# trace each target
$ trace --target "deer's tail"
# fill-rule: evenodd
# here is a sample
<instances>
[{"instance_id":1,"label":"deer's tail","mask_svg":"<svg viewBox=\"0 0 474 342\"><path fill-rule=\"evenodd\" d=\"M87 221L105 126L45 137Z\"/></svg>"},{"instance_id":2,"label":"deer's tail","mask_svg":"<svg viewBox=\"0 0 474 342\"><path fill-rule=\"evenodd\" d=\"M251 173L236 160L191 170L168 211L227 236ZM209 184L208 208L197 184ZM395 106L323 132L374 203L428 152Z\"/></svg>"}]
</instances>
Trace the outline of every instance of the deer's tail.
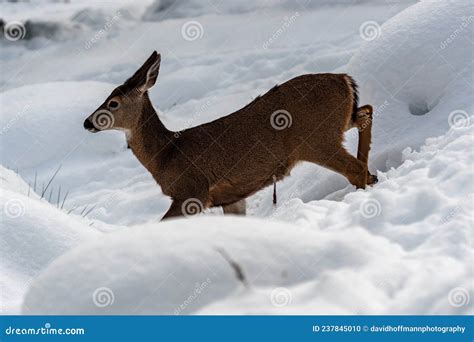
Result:
<instances>
[{"instance_id":1,"label":"deer's tail","mask_svg":"<svg viewBox=\"0 0 474 342\"><path fill-rule=\"evenodd\" d=\"M349 88L350 92L350 96L352 99L352 113L351 118L353 122L355 122L357 118L358 106L359 101L358 88L357 84L354 79L350 76L346 74L344 77Z\"/></svg>"}]
</instances>

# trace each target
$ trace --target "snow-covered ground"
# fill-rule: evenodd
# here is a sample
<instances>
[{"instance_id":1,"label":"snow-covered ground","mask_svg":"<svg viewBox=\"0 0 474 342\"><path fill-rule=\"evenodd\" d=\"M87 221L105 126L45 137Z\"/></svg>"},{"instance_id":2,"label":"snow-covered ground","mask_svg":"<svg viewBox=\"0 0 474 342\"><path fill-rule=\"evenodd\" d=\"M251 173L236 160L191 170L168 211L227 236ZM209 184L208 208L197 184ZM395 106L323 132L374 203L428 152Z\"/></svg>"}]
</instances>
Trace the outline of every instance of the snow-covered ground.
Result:
<instances>
[{"instance_id":1,"label":"snow-covered ground","mask_svg":"<svg viewBox=\"0 0 474 342\"><path fill-rule=\"evenodd\" d=\"M472 117L474 12L469 1L323 1L257 1L213 2L193 0L172 5L172 1L116 2L87 2L27 4L1 4L5 22L32 19L35 39L0 40L1 81L0 166L2 217L0 229L0 255L1 307L3 313L50 314L193 314L473 314L473 139L474 121ZM159 79L149 94L167 128L179 131L233 112L276 84L303 73L348 72L360 83L361 104L370 103L375 109L370 169L379 176L379 183L370 189L356 191L344 177L315 165L301 163L278 187L278 206L272 206L272 189L264 189L249 199L248 218L223 217L219 208L198 217L158 223L171 202L127 148L123 132L86 133L82 122L105 98L114 87L129 77L155 48L163 55ZM346 133L346 145L353 153L357 144L357 131ZM46 29L37 22L55 23Z\"/></svg>"}]
</instances>

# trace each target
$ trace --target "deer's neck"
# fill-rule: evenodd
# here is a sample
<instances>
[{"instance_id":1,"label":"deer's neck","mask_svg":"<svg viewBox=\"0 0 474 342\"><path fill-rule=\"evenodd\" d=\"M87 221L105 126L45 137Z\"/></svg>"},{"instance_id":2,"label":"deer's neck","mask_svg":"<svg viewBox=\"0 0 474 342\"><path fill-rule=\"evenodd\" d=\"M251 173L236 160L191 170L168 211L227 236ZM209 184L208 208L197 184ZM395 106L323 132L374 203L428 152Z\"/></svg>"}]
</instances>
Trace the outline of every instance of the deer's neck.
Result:
<instances>
[{"instance_id":1,"label":"deer's neck","mask_svg":"<svg viewBox=\"0 0 474 342\"><path fill-rule=\"evenodd\" d=\"M150 101L147 99L143 108L139 115L139 119L135 129L130 131L127 138L128 144L137 158L148 170L154 176L160 166L162 166L163 155L167 152L172 145L171 140L173 137L173 132L169 131L163 124L159 118Z\"/></svg>"}]
</instances>

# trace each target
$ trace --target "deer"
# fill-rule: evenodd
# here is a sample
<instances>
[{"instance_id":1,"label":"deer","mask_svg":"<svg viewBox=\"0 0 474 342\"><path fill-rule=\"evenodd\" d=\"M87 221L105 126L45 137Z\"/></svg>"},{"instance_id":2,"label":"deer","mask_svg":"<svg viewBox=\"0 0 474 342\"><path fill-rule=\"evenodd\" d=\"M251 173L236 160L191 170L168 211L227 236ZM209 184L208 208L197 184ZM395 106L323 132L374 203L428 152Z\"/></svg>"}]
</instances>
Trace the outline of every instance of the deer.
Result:
<instances>
[{"instance_id":1,"label":"deer","mask_svg":"<svg viewBox=\"0 0 474 342\"><path fill-rule=\"evenodd\" d=\"M161 62L161 55L154 51L139 69L121 85L115 88L102 104L86 118L83 125L86 130L94 133L111 129L125 132L128 145L138 160L148 171L160 186L163 193L171 198L172 204L161 220L202 213L205 209L221 206L225 214L246 215L246 199L258 191L285 178L299 162L311 162L341 174L358 190L377 183L377 177L368 171L368 161L371 139L373 109L371 105L358 106L358 88L353 78L346 74L321 73L301 75L275 86L263 95L257 97L243 108L213 121L177 132L167 129L152 105L148 92L157 80ZM345 131L353 128L358 128L358 143L357 158L350 154L343 145Z\"/></svg>"}]
</instances>

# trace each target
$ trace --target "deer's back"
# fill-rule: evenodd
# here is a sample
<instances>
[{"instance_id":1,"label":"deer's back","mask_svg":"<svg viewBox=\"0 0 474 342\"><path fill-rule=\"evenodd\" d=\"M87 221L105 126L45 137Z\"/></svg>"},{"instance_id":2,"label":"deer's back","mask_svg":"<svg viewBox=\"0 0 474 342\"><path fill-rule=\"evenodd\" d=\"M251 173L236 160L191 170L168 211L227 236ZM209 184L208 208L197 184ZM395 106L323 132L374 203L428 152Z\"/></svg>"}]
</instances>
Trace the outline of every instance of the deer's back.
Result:
<instances>
[{"instance_id":1,"label":"deer's back","mask_svg":"<svg viewBox=\"0 0 474 342\"><path fill-rule=\"evenodd\" d=\"M311 74L297 77L275 87L243 108L229 115L203 125L184 131L177 142L179 150L188 157L187 165L180 165L180 169L187 167L198 177L203 175L208 184L211 195L211 202L217 205L233 202L245 197L272 183L274 174L279 179L283 178L300 159L300 155L303 149L311 148L316 150L333 141L340 141L352 111L351 91L344 74ZM273 121L278 114L287 116L288 121L280 127Z\"/></svg>"}]
</instances>

